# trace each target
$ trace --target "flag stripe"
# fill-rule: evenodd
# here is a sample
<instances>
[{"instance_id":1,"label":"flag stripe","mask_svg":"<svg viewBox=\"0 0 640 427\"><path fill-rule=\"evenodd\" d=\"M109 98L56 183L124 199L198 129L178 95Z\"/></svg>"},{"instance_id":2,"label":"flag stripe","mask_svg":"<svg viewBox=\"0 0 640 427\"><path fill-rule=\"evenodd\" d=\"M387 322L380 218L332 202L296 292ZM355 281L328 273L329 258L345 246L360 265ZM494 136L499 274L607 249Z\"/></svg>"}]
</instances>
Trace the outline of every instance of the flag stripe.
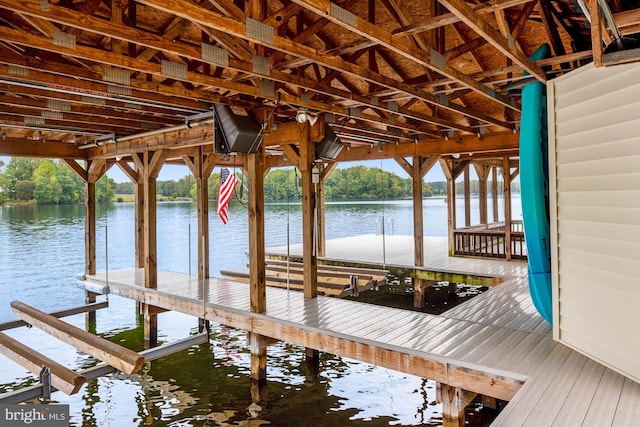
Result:
<instances>
[{"instance_id":1,"label":"flag stripe","mask_svg":"<svg viewBox=\"0 0 640 427\"><path fill-rule=\"evenodd\" d=\"M227 168L225 168L221 171L218 198L218 203L216 211L223 223L226 224L228 220L228 204L232 197L238 182L235 174L231 174Z\"/></svg>"}]
</instances>

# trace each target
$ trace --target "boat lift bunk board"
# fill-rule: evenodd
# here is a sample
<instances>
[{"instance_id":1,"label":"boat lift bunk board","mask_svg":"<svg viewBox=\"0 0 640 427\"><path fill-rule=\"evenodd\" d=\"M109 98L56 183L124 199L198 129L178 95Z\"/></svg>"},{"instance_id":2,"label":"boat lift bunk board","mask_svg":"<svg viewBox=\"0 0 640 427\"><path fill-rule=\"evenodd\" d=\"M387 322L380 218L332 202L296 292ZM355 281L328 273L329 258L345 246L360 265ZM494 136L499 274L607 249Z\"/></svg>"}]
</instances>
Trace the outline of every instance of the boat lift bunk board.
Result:
<instances>
[{"instance_id":1,"label":"boat lift bunk board","mask_svg":"<svg viewBox=\"0 0 640 427\"><path fill-rule=\"evenodd\" d=\"M550 241L548 177L548 145L546 123L546 96L544 84L536 81L524 86L522 90L522 104L520 138L520 175L523 222L525 238L527 246L529 288L532 300L537 310L547 322L552 323L552 296L550 262ZM543 44L529 58L534 61L547 57L550 51L549 45Z\"/></svg>"}]
</instances>

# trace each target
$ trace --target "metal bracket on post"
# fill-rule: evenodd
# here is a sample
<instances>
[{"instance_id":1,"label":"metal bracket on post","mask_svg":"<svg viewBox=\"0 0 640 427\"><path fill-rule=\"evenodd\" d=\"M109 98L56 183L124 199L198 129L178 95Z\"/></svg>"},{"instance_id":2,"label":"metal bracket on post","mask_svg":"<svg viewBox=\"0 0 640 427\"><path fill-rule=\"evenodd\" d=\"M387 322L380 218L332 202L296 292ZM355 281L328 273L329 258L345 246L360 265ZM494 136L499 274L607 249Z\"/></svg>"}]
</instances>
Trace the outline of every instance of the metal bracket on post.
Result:
<instances>
[{"instance_id":1,"label":"metal bracket on post","mask_svg":"<svg viewBox=\"0 0 640 427\"><path fill-rule=\"evenodd\" d=\"M49 401L51 397L51 375L50 368L43 366L41 370L39 375L40 381L42 385L42 389L41 400Z\"/></svg>"}]
</instances>

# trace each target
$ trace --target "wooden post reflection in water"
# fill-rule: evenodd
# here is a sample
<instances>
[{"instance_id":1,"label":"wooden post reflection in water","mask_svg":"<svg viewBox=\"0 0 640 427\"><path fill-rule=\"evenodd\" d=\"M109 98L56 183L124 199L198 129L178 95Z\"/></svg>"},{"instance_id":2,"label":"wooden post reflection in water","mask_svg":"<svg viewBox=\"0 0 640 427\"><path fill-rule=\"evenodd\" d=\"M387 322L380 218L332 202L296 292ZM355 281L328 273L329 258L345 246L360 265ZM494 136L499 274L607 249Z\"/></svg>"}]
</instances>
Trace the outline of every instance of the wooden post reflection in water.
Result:
<instances>
[{"instance_id":1,"label":"wooden post reflection in water","mask_svg":"<svg viewBox=\"0 0 640 427\"><path fill-rule=\"evenodd\" d=\"M266 337L255 333L248 333L248 337L251 356L250 367L251 389L252 403L265 403L267 400L266 375L267 353L267 345L270 340Z\"/></svg>"},{"instance_id":2,"label":"wooden post reflection in water","mask_svg":"<svg viewBox=\"0 0 640 427\"><path fill-rule=\"evenodd\" d=\"M319 373L320 367L320 351L310 348L305 348L305 376L308 381L315 381L315 380Z\"/></svg>"}]
</instances>

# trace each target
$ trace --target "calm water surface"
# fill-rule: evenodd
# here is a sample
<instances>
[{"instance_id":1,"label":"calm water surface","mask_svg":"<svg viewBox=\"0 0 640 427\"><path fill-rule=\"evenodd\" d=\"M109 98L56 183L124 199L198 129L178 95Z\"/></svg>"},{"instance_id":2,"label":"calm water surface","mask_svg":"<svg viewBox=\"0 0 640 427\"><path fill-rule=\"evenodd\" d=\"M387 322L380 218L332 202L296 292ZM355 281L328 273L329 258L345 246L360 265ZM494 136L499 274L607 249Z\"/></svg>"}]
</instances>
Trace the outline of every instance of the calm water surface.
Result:
<instances>
[{"instance_id":1,"label":"calm water surface","mask_svg":"<svg viewBox=\"0 0 640 427\"><path fill-rule=\"evenodd\" d=\"M250 361L244 332L213 324L209 344L189 349L146 365L137 375L113 375L88 382L75 396L53 393L54 401L70 405L72 426L144 426L275 425L282 426L371 425L441 425L441 406L435 403L435 384L424 379L322 353L319 375L306 372L303 348L281 342L268 348L268 403L256 413L250 413L249 372ZM15 319L8 302L18 299L47 312L84 304L84 291L76 287L76 275L84 270L84 208L80 206L27 206L23 207L0 207L0 323ZM388 201L383 204L379 202L333 203L327 205L327 237L335 238L380 232L383 216L387 234L412 234L412 201ZM195 203L159 203L158 210L158 268L187 274L197 270L196 240L197 226ZM98 207L97 231L98 271L125 268L133 266L133 204L116 203ZM242 206L231 208L229 224L223 226L211 209L211 275L218 275L219 270L245 267L247 262L247 215ZM109 308L98 312L95 332L135 350L143 350L142 324L133 301L109 296ZM95 360L34 328L17 328L6 333L74 370L94 365ZM299 205L280 204L266 206L266 246L275 246L301 242ZM159 338L165 343L197 332L197 320L178 313L164 313L159 316ZM37 382L31 374L0 355L0 394ZM425 236L446 236L446 205L442 199L425 199ZM84 314L64 319L80 327L85 327ZM519 200L514 200L514 219L520 219ZM477 207L473 211L477 222Z\"/></svg>"}]
</instances>

